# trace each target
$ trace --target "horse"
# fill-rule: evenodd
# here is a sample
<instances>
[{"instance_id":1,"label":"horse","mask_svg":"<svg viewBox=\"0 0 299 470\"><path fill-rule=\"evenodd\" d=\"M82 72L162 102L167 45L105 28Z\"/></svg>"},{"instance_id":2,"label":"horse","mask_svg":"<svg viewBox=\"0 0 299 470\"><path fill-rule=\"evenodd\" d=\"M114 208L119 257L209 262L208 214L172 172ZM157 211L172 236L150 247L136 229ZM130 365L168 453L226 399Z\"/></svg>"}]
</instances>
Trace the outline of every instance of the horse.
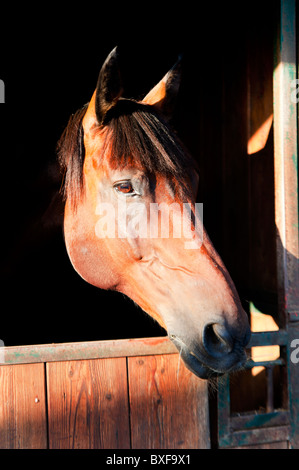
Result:
<instances>
[{"instance_id":1,"label":"horse","mask_svg":"<svg viewBox=\"0 0 299 470\"><path fill-rule=\"evenodd\" d=\"M219 255L216 251L203 225L202 214L196 207L196 196L199 178L197 164L172 128L170 121L173 113L181 79L182 61L178 61L160 81L141 100L125 97L120 64L120 53L117 47L110 52L101 68L94 93L90 101L72 116L58 143L58 157L64 176L64 234L67 253L75 270L87 282L99 288L121 292L130 298L164 328L177 349L187 368L200 378L205 379L238 370L246 361L245 348L249 341L250 331L247 315L243 308L235 286ZM168 230L166 236L163 232L165 220Z\"/></svg>"}]
</instances>

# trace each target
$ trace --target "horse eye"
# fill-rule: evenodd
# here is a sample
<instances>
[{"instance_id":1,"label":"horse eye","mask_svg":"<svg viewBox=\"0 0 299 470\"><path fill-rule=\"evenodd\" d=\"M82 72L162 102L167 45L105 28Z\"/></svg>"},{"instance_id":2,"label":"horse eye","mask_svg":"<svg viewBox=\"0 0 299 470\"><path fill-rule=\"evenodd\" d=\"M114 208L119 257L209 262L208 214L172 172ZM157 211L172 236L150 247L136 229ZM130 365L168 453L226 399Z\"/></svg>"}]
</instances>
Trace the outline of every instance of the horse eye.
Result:
<instances>
[{"instance_id":1,"label":"horse eye","mask_svg":"<svg viewBox=\"0 0 299 470\"><path fill-rule=\"evenodd\" d=\"M124 182L116 184L114 187L117 191L122 193L125 194L131 194L135 193L135 192L132 185L129 181L125 182Z\"/></svg>"}]
</instances>

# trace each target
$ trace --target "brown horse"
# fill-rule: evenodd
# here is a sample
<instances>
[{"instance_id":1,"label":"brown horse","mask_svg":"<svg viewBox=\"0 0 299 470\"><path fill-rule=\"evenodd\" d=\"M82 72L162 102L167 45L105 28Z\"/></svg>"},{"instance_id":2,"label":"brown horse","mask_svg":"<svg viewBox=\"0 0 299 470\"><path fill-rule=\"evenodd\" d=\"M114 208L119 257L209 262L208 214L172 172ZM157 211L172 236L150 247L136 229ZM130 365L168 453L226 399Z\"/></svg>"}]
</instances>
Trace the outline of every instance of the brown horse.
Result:
<instances>
[{"instance_id":1,"label":"brown horse","mask_svg":"<svg viewBox=\"0 0 299 470\"><path fill-rule=\"evenodd\" d=\"M244 348L249 341L250 333L248 321L231 278L202 226L202 217L195 204L198 179L196 163L185 149L168 124L180 81L180 62L176 64L141 102L124 98L117 47L109 55L101 69L96 89L90 102L72 117L59 143L59 159L65 170L65 190L66 202L64 224L66 247L75 270L88 282L102 289L111 289L124 293L166 329L170 338L178 349L187 367L199 377L204 378L238 369L246 359Z\"/></svg>"}]
</instances>

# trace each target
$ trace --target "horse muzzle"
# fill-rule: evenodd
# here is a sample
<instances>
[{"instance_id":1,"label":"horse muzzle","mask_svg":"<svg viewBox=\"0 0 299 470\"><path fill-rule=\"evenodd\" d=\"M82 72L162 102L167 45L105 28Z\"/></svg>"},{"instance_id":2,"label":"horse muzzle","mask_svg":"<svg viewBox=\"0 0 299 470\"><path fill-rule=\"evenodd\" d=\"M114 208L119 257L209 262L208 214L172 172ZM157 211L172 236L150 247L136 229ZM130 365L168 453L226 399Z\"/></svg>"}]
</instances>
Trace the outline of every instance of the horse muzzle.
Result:
<instances>
[{"instance_id":1,"label":"horse muzzle","mask_svg":"<svg viewBox=\"0 0 299 470\"><path fill-rule=\"evenodd\" d=\"M250 331L249 326L242 335L235 335L224 325L217 323L205 325L199 340L192 336L185 336L181 331L179 336L173 332L168 333L170 338L178 350L187 368L196 375L203 379L207 379L237 370L243 367L247 359L245 348L249 341L250 337Z\"/></svg>"}]
</instances>

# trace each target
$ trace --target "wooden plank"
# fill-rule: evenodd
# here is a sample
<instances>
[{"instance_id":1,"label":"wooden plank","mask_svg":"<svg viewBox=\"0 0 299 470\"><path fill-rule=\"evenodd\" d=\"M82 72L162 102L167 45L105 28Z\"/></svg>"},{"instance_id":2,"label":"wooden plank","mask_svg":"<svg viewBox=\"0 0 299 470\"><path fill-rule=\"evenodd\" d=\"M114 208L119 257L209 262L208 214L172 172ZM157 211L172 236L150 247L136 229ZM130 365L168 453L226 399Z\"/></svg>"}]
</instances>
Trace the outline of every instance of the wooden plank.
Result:
<instances>
[{"instance_id":1,"label":"wooden plank","mask_svg":"<svg viewBox=\"0 0 299 470\"><path fill-rule=\"evenodd\" d=\"M68 343L41 345L34 345L0 348L0 358L4 356L4 360L0 363L9 364L38 363L36 362L53 362L71 360L78 360L114 357L135 356L159 354L174 354L178 351L168 337L156 337L154 338L143 338L119 340L96 341L88 342Z\"/></svg>"},{"instance_id":2,"label":"wooden plank","mask_svg":"<svg viewBox=\"0 0 299 470\"><path fill-rule=\"evenodd\" d=\"M45 388L45 372L43 364L34 364L30 365L0 366L0 449L43 449L47 448L47 432L46 411Z\"/></svg>"},{"instance_id":3,"label":"wooden plank","mask_svg":"<svg viewBox=\"0 0 299 470\"><path fill-rule=\"evenodd\" d=\"M294 92L293 84L297 77L296 36L296 0L280 0L279 5L280 11L276 49L276 65L274 73L274 136L275 150L274 154L275 170L275 198L277 237L277 258L279 302L280 311L288 325L289 345L293 339L298 338L299 326L299 271L298 267L299 249L298 214L298 109L296 101L293 96ZM288 366L289 394L289 399L291 414L291 430L290 443L293 448L299 448L299 393L298 366L289 360Z\"/></svg>"},{"instance_id":4,"label":"wooden plank","mask_svg":"<svg viewBox=\"0 0 299 470\"><path fill-rule=\"evenodd\" d=\"M278 272L280 311L294 320L299 319L296 315L299 311L299 272L298 268L299 248L298 215L298 169L297 104L293 96L294 92L293 84L296 77L296 4L295 0L280 0L280 18L276 49L276 65L274 73L274 136L275 198L275 219L277 230L277 264Z\"/></svg>"},{"instance_id":5,"label":"wooden plank","mask_svg":"<svg viewBox=\"0 0 299 470\"><path fill-rule=\"evenodd\" d=\"M290 432L290 426L278 426L276 427L270 427L266 429L262 428L243 431L238 431L233 433L227 437L227 441L225 445L223 443L222 447L229 447L258 446L264 444L278 442L284 442L289 440Z\"/></svg>"},{"instance_id":6,"label":"wooden plank","mask_svg":"<svg viewBox=\"0 0 299 470\"><path fill-rule=\"evenodd\" d=\"M288 342L288 334L286 330L281 329L277 331L268 331L256 333L252 333L250 341L247 347L249 348L257 346L283 345L286 345Z\"/></svg>"},{"instance_id":7,"label":"wooden plank","mask_svg":"<svg viewBox=\"0 0 299 470\"><path fill-rule=\"evenodd\" d=\"M273 360L258 361L248 360L244 366L244 367L248 369L252 369L254 367L269 367L285 365L285 363L284 359L280 358L279 359Z\"/></svg>"},{"instance_id":8,"label":"wooden plank","mask_svg":"<svg viewBox=\"0 0 299 470\"><path fill-rule=\"evenodd\" d=\"M49 448L54 449L123 449L130 448L129 418L127 382L126 357L125 358L101 359L83 361L75 361L47 363L49 439Z\"/></svg>"},{"instance_id":9,"label":"wooden plank","mask_svg":"<svg viewBox=\"0 0 299 470\"><path fill-rule=\"evenodd\" d=\"M219 447L222 447L222 445L226 445L227 438L230 434L230 427L229 429L231 407L230 396L230 379L228 374L226 374L218 380L218 392L217 396L218 406L218 437Z\"/></svg>"},{"instance_id":10,"label":"wooden plank","mask_svg":"<svg viewBox=\"0 0 299 470\"><path fill-rule=\"evenodd\" d=\"M152 356L128 358L129 389L131 418L131 437L133 449L183 449L192 448L205 449L210 447L208 408L208 387L207 382L198 378L185 368L178 355Z\"/></svg>"},{"instance_id":11,"label":"wooden plank","mask_svg":"<svg viewBox=\"0 0 299 470\"><path fill-rule=\"evenodd\" d=\"M247 450L260 449L268 450L275 449L289 449L289 442L287 441L280 441L278 442L273 442L262 444L251 445L245 446L233 447L230 449L249 449Z\"/></svg>"},{"instance_id":12,"label":"wooden plank","mask_svg":"<svg viewBox=\"0 0 299 470\"><path fill-rule=\"evenodd\" d=\"M266 413L246 414L238 416L234 416L230 418L229 423L230 432L232 432L254 428L265 428L269 427L285 425L289 425L290 419L290 413L287 411L275 411L271 413Z\"/></svg>"}]
</instances>

